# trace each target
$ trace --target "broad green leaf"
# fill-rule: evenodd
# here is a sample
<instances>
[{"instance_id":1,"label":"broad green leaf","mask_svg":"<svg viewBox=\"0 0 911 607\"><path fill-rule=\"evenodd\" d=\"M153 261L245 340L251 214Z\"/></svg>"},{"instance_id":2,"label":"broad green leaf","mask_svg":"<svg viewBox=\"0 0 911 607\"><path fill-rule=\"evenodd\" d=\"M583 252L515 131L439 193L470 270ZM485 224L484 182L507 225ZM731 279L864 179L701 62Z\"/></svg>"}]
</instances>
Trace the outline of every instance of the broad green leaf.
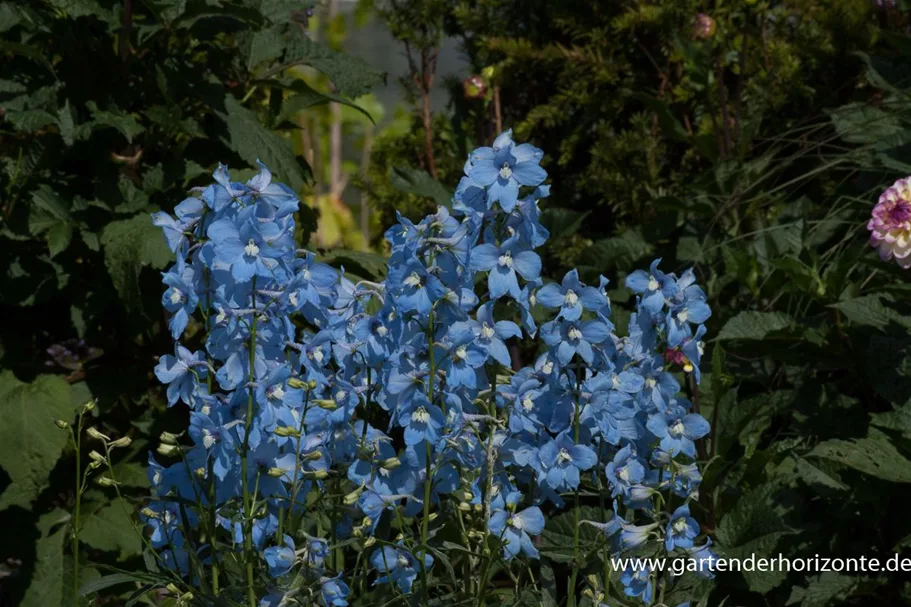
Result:
<instances>
[{"instance_id":1,"label":"broad green leaf","mask_svg":"<svg viewBox=\"0 0 911 607\"><path fill-rule=\"evenodd\" d=\"M80 536L81 541L96 549L111 552L118 552L121 559L141 553L141 541L135 530L122 505L116 502L109 504L93 514L84 521Z\"/></svg>"},{"instance_id":2,"label":"broad green leaf","mask_svg":"<svg viewBox=\"0 0 911 607\"><path fill-rule=\"evenodd\" d=\"M853 323L885 329L891 322L906 327L911 327L911 321L896 311L886 306L884 302L892 301L890 297L882 294L875 294L855 298L830 305L841 312Z\"/></svg>"},{"instance_id":3,"label":"broad green leaf","mask_svg":"<svg viewBox=\"0 0 911 607\"><path fill-rule=\"evenodd\" d=\"M230 145L251 167L256 165L257 160L261 160L278 178L285 180L294 191L299 192L307 180L289 141L265 128L252 111L244 107L230 94L225 97L226 119L230 138Z\"/></svg>"},{"instance_id":4,"label":"broad green leaf","mask_svg":"<svg viewBox=\"0 0 911 607\"><path fill-rule=\"evenodd\" d=\"M841 138L850 143L880 143L883 139L903 129L896 113L890 113L866 103L857 102L845 105L833 110L828 111L831 120Z\"/></svg>"},{"instance_id":5,"label":"broad green leaf","mask_svg":"<svg viewBox=\"0 0 911 607\"><path fill-rule=\"evenodd\" d=\"M550 207L545 209L541 213L540 220L550 233L550 237L553 239L572 235L578 232L588 216L591 212L580 212L569 209L557 207Z\"/></svg>"},{"instance_id":6,"label":"broad green leaf","mask_svg":"<svg viewBox=\"0 0 911 607\"><path fill-rule=\"evenodd\" d=\"M26 133L33 133L44 127L52 124L56 124L57 120L54 115L44 110L38 109L32 109L23 111L9 112L6 116L6 120L17 130Z\"/></svg>"},{"instance_id":7,"label":"broad green leaf","mask_svg":"<svg viewBox=\"0 0 911 607\"><path fill-rule=\"evenodd\" d=\"M809 485L815 485L839 491L845 491L850 488L837 478L825 472L802 457L796 458L797 473L802 480Z\"/></svg>"},{"instance_id":8,"label":"broad green leaf","mask_svg":"<svg viewBox=\"0 0 911 607\"><path fill-rule=\"evenodd\" d=\"M830 602L850 596L858 584L858 576L850 575L844 575L829 571L808 579L809 584L805 587L793 587L786 605L798 605L802 607L826 607Z\"/></svg>"},{"instance_id":9,"label":"broad green leaf","mask_svg":"<svg viewBox=\"0 0 911 607\"><path fill-rule=\"evenodd\" d=\"M95 101L89 101L86 105L92 113L93 123L93 127L107 127L114 128L120 132L126 138L128 142L132 143L133 138L145 130L143 126L139 124L135 118L129 114L116 109L108 110L99 110Z\"/></svg>"},{"instance_id":10,"label":"broad green leaf","mask_svg":"<svg viewBox=\"0 0 911 607\"><path fill-rule=\"evenodd\" d=\"M149 215L142 213L132 218L111 222L105 228L101 236L101 243L104 248L105 264L113 283L125 305L129 308L138 309L140 300L139 285L139 275L143 267L164 268L172 258L160 229L154 226Z\"/></svg>"},{"instance_id":11,"label":"broad green leaf","mask_svg":"<svg viewBox=\"0 0 911 607\"><path fill-rule=\"evenodd\" d=\"M69 520L69 514L60 508L44 515L39 519L38 526L41 536L36 545L35 567L27 590L19 607L57 607L65 604L64 575L65 565L63 547L68 535L66 525L59 525Z\"/></svg>"},{"instance_id":12,"label":"broad green leaf","mask_svg":"<svg viewBox=\"0 0 911 607\"><path fill-rule=\"evenodd\" d=\"M555 562L570 563L574 557L574 544L575 510L571 509L547 519L546 526L541 537L540 549L543 555ZM593 545L600 540L601 531L586 523L579 526L580 553L584 555L592 552ZM592 506L580 506L579 515L579 521L586 520L602 523L607 521L602 519L600 509ZM605 515L610 519L611 512Z\"/></svg>"},{"instance_id":13,"label":"broad green leaf","mask_svg":"<svg viewBox=\"0 0 911 607\"><path fill-rule=\"evenodd\" d=\"M452 203L452 193L443 185L423 170L405 167L394 167L390 174L390 183L397 190L414 195L433 199L437 205L450 208Z\"/></svg>"},{"instance_id":14,"label":"broad green leaf","mask_svg":"<svg viewBox=\"0 0 911 607\"><path fill-rule=\"evenodd\" d=\"M901 334L897 332L892 335L872 335L864 352L863 361L865 371L877 393L891 402L897 407L907 406L911 405L911 336Z\"/></svg>"},{"instance_id":15,"label":"broad green leaf","mask_svg":"<svg viewBox=\"0 0 911 607\"><path fill-rule=\"evenodd\" d=\"M0 373L0 416L4 420L0 426L0 463L13 482L0 495L0 511L10 506L16 505L28 509L31 503L48 484L48 477L69 439L69 433L57 427L53 422L57 419L72 421L74 409L69 385L59 376L41 375L31 383L20 382L9 370Z\"/></svg>"},{"instance_id":16,"label":"broad green leaf","mask_svg":"<svg viewBox=\"0 0 911 607\"><path fill-rule=\"evenodd\" d=\"M608 268L622 268L631 271L635 268L628 267L652 253L653 247L644 237L640 229L636 228L625 231L618 236L602 239L595 242L588 248L582 256L583 263L588 267L599 273Z\"/></svg>"},{"instance_id":17,"label":"broad green leaf","mask_svg":"<svg viewBox=\"0 0 911 607\"><path fill-rule=\"evenodd\" d=\"M299 31L296 26L290 26L292 29L290 35L291 41L285 57L285 64L302 64L311 66L328 76L334 85L338 93L350 98L356 98L368 93L385 80L385 74L377 70L361 59L353 56L337 52L319 43L313 41L304 33Z\"/></svg>"},{"instance_id":18,"label":"broad green leaf","mask_svg":"<svg viewBox=\"0 0 911 607\"><path fill-rule=\"evenodd\" d=\"M818 444L807 456L831 460L872 476L892 482L911 483L911 462L902 455L892 443L887 435L871 426L866 437L852 440L831 439Z\"/></svg>"},{"instance_id":19,"label":"broad green leaf","mask_svg":"<svg viewBox=\"0 0 911 607\"><path fill-rule=\"evenodd\" d=\"M735 339L752 340L761 340L770 334L788 327L794 322L793 318L785 314L774 312L743 311L732 318L726 323L717 336L717 340L731 340Z\"/></svg>"},{"instance_id":20,"label":"broad green leaf","mask_svg":"<svg viewBox=\"0 0 911 607\"><path fill-rule=\"evenodd\" d=\"M305 109L329 103L333 101L354 109L366 116L372 124L376 124L374 118L366 109L344 97L333 93L323 93L312 88L308 83L301 79L295 79L289 84L276 80L261 80L254 83L262 86L275 87L295 93L284 100L281 113L277 122L289 120L297 113Z\"/></svg>"},{"instance_id":21,"label":"broad green leaf","mask_svg":"<svg viewBox=\"0 0 911 607\"><path fill-rule=\"evenodd\" d=\"M67 248L71 242L73 231L72 223L66 222L61 222L53 226L48 232L48 243L50 254L52 258Z\"/></svg>"},{"instance_id":22,"label":"broad green leaf","mask_svg":"<svg viewBox=\"0 0 911 607\"><path fill-rule=\"evenodd\" d=\"M346 270L352 270L359 274L358 269L362 269L365 277L376 280L380 280L385 277L387 269L387 258L375 253L341 249L333 249L318 259L335 267L344 266Z\"/></svg>"}]
</instances>

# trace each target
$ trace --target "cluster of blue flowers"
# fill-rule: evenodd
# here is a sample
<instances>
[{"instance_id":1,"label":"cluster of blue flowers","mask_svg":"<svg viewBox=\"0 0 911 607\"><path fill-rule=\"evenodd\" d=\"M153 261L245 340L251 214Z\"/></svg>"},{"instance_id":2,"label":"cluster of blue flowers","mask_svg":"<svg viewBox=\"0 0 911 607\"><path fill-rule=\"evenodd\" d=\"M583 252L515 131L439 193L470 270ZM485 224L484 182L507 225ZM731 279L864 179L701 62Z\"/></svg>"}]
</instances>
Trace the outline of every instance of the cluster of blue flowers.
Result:
<instances>
[{"instance_id":1,"label":"cluster of blue flowers","mask_svg":"<svg viewBox=\"0 0 911 607\"><path fill-rule=\"evenodd\" d=\"M698 497L697 441L709 432L709 424L692 409L672 371L684 370L698 382L704 326L711 312L692 272L665 275L655 264L628 277L626 285L638 295L627 338L615 336L605 278L589 287L572 270L558 283L543 283L538 253L549 234L539 220L538 201L548 196L540 149L513 142L510 131L470 155L451 205L415 224L404 217L385 233L391 252L384 282L353 279L294 246L296 193L273 182L265 166L246 184L231 182L224 166L215 171L216 182L178 205L175 215L154 215L178 260L163 277L173 339L200 345L197 351L179 343L154 369L172 404L190 407L189 447L169 434L158 453L181 459L166 468L150 456L150 475L155 498L144 513L162 562L191 578L193 562L218 563L227 544L242 561L266 570L275 580L258 604L275 607L305 590L323 605L346 605L351 580L330 565L334 542L359 541L373 582L408 594L434 566L432 537L444 522L438 513L458 514L470 552L483 553L492 540L505 560L540 557L535 538L544 530L545 516L585 483L610 493L614 514L606 521L581 521L601 528L616 553L651 542L669 553L711 557L707 544L696 546L700 531L686 504ZM344 514L329 530L302 516L329 495L338 495ZM629 570L621 578L626 595L652 602L654 572ZM545 346L530 366L522 366L519 344L539 333ZM403 533L390 538L384 518L398 522ZM200 503L201 513L186 512L183 499ZM200 539L187 537L187 526L201 528ZM663 506L676 499L680 507L663 514ZM411 520L421 531L406 532Z\"/></svg>"}]
</instances>

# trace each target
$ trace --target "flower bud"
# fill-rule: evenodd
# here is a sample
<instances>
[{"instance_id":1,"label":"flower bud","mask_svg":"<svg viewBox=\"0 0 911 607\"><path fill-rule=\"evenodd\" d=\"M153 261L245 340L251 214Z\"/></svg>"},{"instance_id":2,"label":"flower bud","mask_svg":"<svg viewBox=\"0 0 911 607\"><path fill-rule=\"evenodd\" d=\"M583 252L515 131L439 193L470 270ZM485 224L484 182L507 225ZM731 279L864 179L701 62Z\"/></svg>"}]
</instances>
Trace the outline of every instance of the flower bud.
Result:
<instances>
[{"instance_id":1,"label":"flower bud","mask_svg":"<svg viewBox=\"0 0 911 607\"><path fill-rule=\"evenodd\" d=\"M162 432L160 436L160 440L163 444L170 445L178 445L178 440L181 434L175 434L168 432Z\"/></svg>"},{"instance_id":2,"label":"flower bud","mask_svg":"<svg viewBox=\"0 0 911 607\"><path fill-rule=\"evenodd\" d=\"M693 27L693 38L705 40L712 37L716 30L716 21L711 17L703 13L699 13L696 17Z\"/></svg>"},{"instance_id":3,"label":"flower bud","mask_svg":"<svg viewBox=\"0 0 911 607\"><path fill-rule=\"evenodd\" d=\"M95 470L102 466L103 465L103 461L93 461L89 463L88 468L90 470Z\"/></svg>"},{"instance_id":4,"label":"flower bud","mask_svg":"<svg viewBox=\"0 0 911 607\"><path fill-rule=\"evenodd\" d=\"M277 436L284 437L288 437L301 438L301 433L297 429L291 426L279 426L273 431Z\"/></svg>"},{"instance_id":5,"label":"flower bud","mask_svg":"<svg viewBox=\"0 0 911 607\"><path fill-rule=\"evenodd\" d=\"M205 467L197 467L199 468L195 469L194 473L197 478L201 480L205 479L207 475L207 471Z\"/></svg>"},{"instance_id":6,"label":"flower bud","mask_svg":"<svg viewBox=\"0 0 911 607\"><path fill-rule=\"evenodd\" d=\"M86 431L87 435L91 438L96 440L105 441L109 441L111 438L103 434L94 427L90 426Z\"/></svg>"},{"instance_id":7,"label":"flower bud","mask_svg":"<svg viewBox=\"0 0 911 607\"><path fill-rule=\"evenodd\" d=\"M321 480L327 478L329 474L327 470L323 469L312 471L306 471L303 473L303 477L317 480Z\"/></svg>"},{"instance_id":8,"label":"flower bud","mask_svg":"<svg viewBox=\"0 0 911 607\"><path fill-rule=\"evenodd\" d=\"M140 512L140 514L148 518L155 519L159 518L159 514L150 508L145 506Z\"/></svg>"},{"instance_id":9,"label":"flower bud","mask_svg":"<svg viewBox=\"0 0 911 607\"><path fill-rule=\"evenodd\" d=\"M95 477L95 482L99 485L103 487L111 487L119 485L119 483L113 479L105 476Z\"/></svg>"},{"instance_id":10,"label":"flower bud","mask_svg":"<svg viewBox=\"0 0 911 607\"><path fill-rule=\"evenodd\" d=\"M174 584L170 583L166 585L166 589L171 593L175 595L180 595L181 593L180 589Z\"/></svg>"},{"instance_id":11,"label":"flower bud","mask_svg":"<svg viewBox=\"0 0 911 607\"><path fill-rule=\"evenodd\" d=\"M458 507L460 511L466 512L470 512L472 508L471 504L463 501L459 503Z\"/></svg>"},{"instance_id":12,"label":"flower bud","mask_svg":"<svg viewBox=\"0 0 911 607\"><path fill-rule=\"evenodd\" d=\"M94 450L93 450L88 453L90 454L89 455L90 459L96 462L104 462L105 460L105 456Z\"/></svg>"},{"instance_id":13,"label":"flower bud","mask_svg":"<svg viewBox=\"0 0 911 607\"><path fill-rule=\"evenodd\" d=\"M270 477L276 478L280 478L286 474L288 470L278 467L270 467L267 473Z\"/></svg>"},{"instance_id":14,"label":"flower bud","mask_svg":"<svg viewBox=\"0 0 911 607\"><path fill-rule=\"evenodd\" d=\"M302 380L298 378L290 378L286 381L289 387L295 389L309 389L309 383Z\"/></svg>"},{"instance_id":15,"label":"flower bud","mask_svg":"<svg viewBox=\"0 0 911 607\"><path fill-rule=\"evenodd\" d=\"M58 419L53 423L55 423L57 427L64 430L69 429L70 425L69 423L63 420L59 419Z\"/></svg>"},{"instance_id":16,"label":"flower bud","mask_svg":"<svg viewBox=\"0 0 911 607\"><path fill-rule=\"evenodd\" d=\"M166 456L172 457L177 456L181 453L180 447L176 445L162 443L156 450L159 454Z\"/></svg>"},{"instance_id":17,"label":"flower bud","mask_svg":"<svg viewBox=\"0 0 911 607\"><path fill-rule=\"evenodd\" d=\"M308 388L311 390L315 390L317 386L317 381L312 379L308 381Z\"/></svg>"},{"instance_id":18,"label":"flower bud","mask_svg":"<svg viewBox=\"0 0 911 607\"><path fill-rule=\"evenodd\" d=\"M111 448L115 448L128 447L132 443L132 439L128 436L124 436L120 438L111 442L109 445Z\"/></svg>"},{"instance_id":19,"label":"flower bud","mask_svg":"<svg viewBox=\"0 0 911 607\"><path fill-rule=\"evenodd\" d=\"M338 405L335 400L329 399L317 399L311 402L315 405L323 409L331 411L337 409Z\"/></svg>"},{"instance_id":20,"label":"flower bud","mask_svg":"<svg viewBox=\"0 0 911 607\"><path fill-rule=\"evenodd\" d=\"M387 458L382 464L381 467L386 470L393 470L401 465L401 460L397 457Z\"/></svg>"},{"instance_id":21,"label":"flower bud","mask_svg":"<svg viewBox=\"0 0 911 607\"><path fill-rule=\"evenodd\" d=\"M92 411L95 407L98 399L94 399L87 402L83 405L81 409L83 414Z\"/></svg>"},{"instance_id":22,"label":"flower bud","mask_svg":"<svg viewBox=\"0 0 911 607\"><path fill-rule=\"evenodd\" d=\"M429 521L433 521L437 519L439 515L439 513L437 512L433 512L429 514L428 519Z\"/></svg>"},{"instance_id":23,"label":"flower bud","mask_svg":"<svg viewBox=\"0 0 911 607\"><path fill-rule=\"evenodd\" d=\"M353 530L353 535L358 538L362 537L363 535L363 529L360 527L358 527Z\"/></svg>"},{"instance_id":24,"label":"flower bud","mask_svg":"<svg viewBox=\"0 0 911 607\"><path fill-rule=\"evenodd\" d=\"M361 525L366 527L370 526L374 523L373 522L371 518L365 516L363 520L362 521Z\"/></svg>"},{"instance_id":25,"label":"flower bud","mask_svg":"<svg viewBox=\"0 0 911 607\"><path fill-rule=\"evenodd\" d=\"M324 456L318 451L313 451L302 457L303 461L315 461L320 459Z\"/></svg>"},{"instance_id":26,"label":"flower bud","mask_svg":"<svg viewBox=\"0 0 911 607\"><path fill-rule=\"evenodd\" d=\"M364 489L363 484L360 487L349 493L344 496L343 501L344 504L349 506L355 504L359 498Z\"/></svg>"},{"instance_id":27,"label":"flower bud","mask_svg":"<svg viewBox=\"0 0 911 607\"><path fill-rule=\"evenodd\" d=\"M364 545L365 548L368 548L372 546L376 543L376 539L374 536L370 536L365 540Z\"/></svg>"},{"instance_id":28,"label":"flower bud","mask_svg":"<svg viewBox=\"0 0 911 607\"><path fill-rule=\"evenodd\" d=\"M463 91L465 98L472 100L483 99L487 91L487 84L482 77L478 75L474 75L467 78L462 81Z\"/></svg>"}]
</instances>

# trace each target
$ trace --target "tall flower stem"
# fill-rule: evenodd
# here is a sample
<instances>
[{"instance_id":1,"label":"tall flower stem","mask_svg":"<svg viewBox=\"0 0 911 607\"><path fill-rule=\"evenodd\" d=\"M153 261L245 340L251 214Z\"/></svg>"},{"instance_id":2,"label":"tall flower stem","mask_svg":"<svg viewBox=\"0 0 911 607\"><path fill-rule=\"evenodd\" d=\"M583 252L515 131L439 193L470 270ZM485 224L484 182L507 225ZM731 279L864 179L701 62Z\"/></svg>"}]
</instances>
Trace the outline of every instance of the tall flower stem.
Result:
<instances>
[{"instance_id":1,"label":"tall flower stem","mask_svg":"<svg viewBox=\"0 0 911 607\"><path fill-rule=\"evenodd\" d=\"M254 581L254 571L252 537L252 504L248 484L248 461L249 439L254 411L254 388L252 384L255 380L255 364L256 336L258 317L256 311L256 280L254 276L252 284L251 306L254 310L251 323L249 354L249 382L251 383L247 406L245 425L244 440L241 451L242 485L244 512L244 547L248 602L250 607L256 607L257 603Z\"/></svg>"},{"instance_id":2,"label":"tall flower stem","mask_svg":"<svg viewBox=\"0 0 911 607\"><path fill-rule=\"evenodd\" d=\"M79 538L81 519L81 501L83 489L83 483L81 479L81 441L83 421L83 411L79 410L77 428L75 432L70 428L71 436L73 440L76 452L75 484L76 488L75 504L72 533L73 571L73 604L78 605L79 587Z\"/></svg>"},{"instance_id":3,"label":"tall flower stem","mask_svg":"<svg viewBox=\"0 0 911 607\"><path fill-rule=\"evenodd\" d=\"M430 442L425 439L425 449L426 461L423 512L421 530L421 549L419 562L422 580L424 606L429 605L429 591L427 573L425 564L429 531L430 504L432 488L432 448ZM429 367L430 373L428 379L427 395L431 407L433 406L435 385L435 374L434 329L435 315L433 307L428 316Z\"/></svg>"},{"instance_id":4,"label":"tall flower stem","mask_svg":"<svg viewBox=\"0 0 911 607\"><path fill-rule=\"evenodd\" d=\"M573 538L573 565L567 589L567 607L576 607L576 584L580 563L579 529L580 523L580 504L579 487L577 486L574 492L574 515ZM580 393L582 365L577 361L575 367L575 378L576 382L573 425L574 443L578 445L580 438L581 391Z\"/></svg>"}]
</instances>

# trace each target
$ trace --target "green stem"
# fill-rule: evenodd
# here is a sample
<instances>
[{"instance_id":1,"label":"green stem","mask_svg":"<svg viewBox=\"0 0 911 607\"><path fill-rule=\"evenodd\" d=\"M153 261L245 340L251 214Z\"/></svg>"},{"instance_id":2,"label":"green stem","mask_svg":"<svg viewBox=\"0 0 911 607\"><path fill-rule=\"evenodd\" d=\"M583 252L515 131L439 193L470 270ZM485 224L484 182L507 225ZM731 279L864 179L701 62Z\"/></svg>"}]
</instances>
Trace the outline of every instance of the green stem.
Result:
<instances>
[{"instance_id":1,"label":"green stem","mask_svg":"<svg viewBox=\"0 0 911 607\"><path fill-rule=\"evenodd\" d=\"M424 603L425 607L429 605L429 593L427 573L425 564L427 549L427 540L429 531L430 502L432 486L432 450L430 442L425 439L425 452L426 458L425 479L423 512L421 530L421 550L419 563L421 572ZM429 371L428 386L427 390L430 406L433 406L434 399L435 379L434 322L435 318L434 309L432 308L428 317Z\"/></svg>"},{"instance_id":2,"label":"green stem","mask_svg":"<svg viewBox=\"0 0 911 607\"><path fill-rule=\"evenodd\" d=\"M83 485L80 479L81 469L81 440L83 420L83 413L79 412L77 430L74 434L71 427L70 429L76 449L76 492L72 539L73 563L73 605L78 605L79 587L79 540L81 509L81 500Z\"/></svg>"},{"instance_id":3,"label":"green stem","mask_svg":"<svg viewBox=\"0 0 911 607\"><path fill-rule=\"evenodd\" d=\"M247 595L249 607L257 607L256 595L254 581L252 531L252 506L248 484L248 461L249 439L254 410L254 388L251 384L248 399L244 440L241 450L242 484L244 511L244 546L247 589ZM258 318L256 311L256 278L254 277L252 283L252 293L251 297L253 310L249 350L249 383L255 382L255 364L256 334Z\"/></svg>"},{"instance_id":4,"label":"green stem","mask_svg":"<svg viewBox=\"0 0 911 607\"><path fill-rule=\"evenodd\" d=\"M578 485L574 492L574 501L575 505L574 512L573 545L574 564L567 589L568 598L567 601L567 607L574 607L576 604L576 584L579 568L581 566L579 548L580 503L579 488ZM581 365L577 360L576 367L576 387L575 402L573 426L574 430L574 443L578 444L580 436L580 405Z\"/></svg>"}]
</instances>

